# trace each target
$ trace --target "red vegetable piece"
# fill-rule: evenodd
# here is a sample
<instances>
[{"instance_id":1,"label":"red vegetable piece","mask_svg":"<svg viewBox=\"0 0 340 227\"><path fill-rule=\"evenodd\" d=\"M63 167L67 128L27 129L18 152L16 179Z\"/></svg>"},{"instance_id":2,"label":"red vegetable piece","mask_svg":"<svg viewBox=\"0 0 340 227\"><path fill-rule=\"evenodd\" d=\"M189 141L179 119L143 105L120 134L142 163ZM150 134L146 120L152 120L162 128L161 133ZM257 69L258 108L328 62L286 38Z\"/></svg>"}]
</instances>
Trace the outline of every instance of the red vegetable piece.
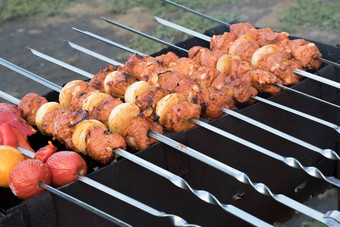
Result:
<instances>
[{"instance_id":1,"label":"red vegetable piece","mask_svg":"<svg viewBox=\"0 0 340 227\"><path fill-rule=\"evenodd\" d=\"M56 186L62 186L68 184L77 179L79 175L86 175L87 171L87 167L86 163L82 157L78 154L74 152L70 151L62 151L55 153L49 157L46 163L50 169L52 176L52 183Z\"/></svg>"},{"instance_id":2,"label":"red vegetable piece","mask_svg":"<svg viewBox=\"0 0 340 227\"><path fill-rule=\"evenodd\" d=\"M53 145L51 141L48 141L48 145L45 146L39 149L35 154L35 159L37 159L45 163L50 156L57 151L57 148Z\"/></svg>"},{"instance_id":3,"label":"red vegetable piece","mask_svg":"<svg viewBox=\"0 0 340 227\"><path fill-rule=\"evenodd\" d=\"M34 159L28 159L19 163L15 166L10 174L9 179L9 186L13 193L18 197L22 199L28 199L45 191L46 190L42 188L38 185L41 183L48 185L51 183L51 173L47 165L38 160Z\"/></svg>"},{"instance_id":4,"label":"red vegetable piece","mask_svg":"<svg viewBox=\"0 0 340 227\"><path fill-rule=\"evenodd\" d=\"M0 103L0 108L1 108L15 112L18 116L21 116L22 112L23 111L19 108L17 106L6 103Z\"/></svg>"},{"instance_id":5,"label":"red vegetable piece","mask_svg":"<svg viewBox=\"0 0 340 227\"><path fill-rule=\"evenodd\" d=\"M16 135L14 133L13 129L9 123L5 123L0 126L0 134L1 144L4 145L8 145L14 147L18 146L17 145Z\"/></svg>"}]
</instances>

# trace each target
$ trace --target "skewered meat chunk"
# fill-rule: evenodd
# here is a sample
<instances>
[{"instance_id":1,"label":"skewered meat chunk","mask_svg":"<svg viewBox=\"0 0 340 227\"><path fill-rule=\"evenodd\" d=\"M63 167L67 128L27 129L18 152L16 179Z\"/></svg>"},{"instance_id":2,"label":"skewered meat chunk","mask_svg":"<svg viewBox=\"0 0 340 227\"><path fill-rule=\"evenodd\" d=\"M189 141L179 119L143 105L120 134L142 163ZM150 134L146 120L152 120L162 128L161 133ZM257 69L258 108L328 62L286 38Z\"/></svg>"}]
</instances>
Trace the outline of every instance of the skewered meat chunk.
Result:
<instances>
[{"instance_id":1,"label":"skewered meat chunk","mask_svg":"<svg viewBox=\"0 0 340 227\"><path fill-rule=\"evenodd\" d=\"M196 63L206 67L215 68L218 60L224 53L220 51L212 51L207 48L204 48L199 46L195 46L190 49L188 54L189 56L189 58L193 59Z\"/></svg>"},{"instance_id":2,"label":"skewered meat chunk","mask_svg":"<svg viewBox=\"0 0 340 227\"><path fill-rule=\"evenodd\" d=\"M211 39L210 45L210 49L213 51L220 51L223 53L228 53L229 51L230 45L238 38L234 34L225 32L223 35L214 35Z\"/></svg>"},{"instance_id":3,"label":"skewered meat chunk","mask_svg":"<svg viewBox=\"0 0 340 227\"><path fill-rule=\"evenodd\" d=\"M250 62L254 53L259 47L259 46L256 41L256 37L254 35L247 33L240 37L230 46L229 51L228 53L231 55L240 57L242 61Z\"/></svg>"},{"instance_id":4,"label":"skewered meat chunk","mask_svg":"<svg viewBox=\"0 0 340 227\"><path fill-rule=\"evenodd\" d=\"M43 118L43 122L41 126L43 131L47 134L53 136L53 139L57 139L61 143L65 144L69 148L75 150L75 148L72 142L72 135L75 129L76 125L86 119L88 115L88 111L79 110L75 112L70 111L70 109L61 109L46 113Z\"/></svg>"},{"instance_id":5,"label":"skewered meat chunk","mask_svg":"<svg viewBox=\"0 0 340 227\"><path fill-rule=\"evenodd\" d=\"M119 148L126 149L126 145L125 141L123 137L116 133L113 133L109 131L105 131L103 130L104 129L92 127L94 128L90 129L86 136L86 150L89 156L105 165L106 164L110 163L115 157L115 155L113 151L114 149Z\"/></svg>"},{"instance_id":6,"label":"skewered meat chunk","mask_svg":"<svg viewBox=\"0 0 340 227\"><path fill-rule=\"evenodd\" d=\"M246 103L250 104L254 102L252 99L249 98L252 96L256 96L258 92L257 91L254 87L250 84L240 79L235 79L228 83L220 90L220 91L226 94L230 94L231 91L235 100L240 103Z\"/></svg>"},{"instance_id":7,"label":"skewered meat chunk","mask_svg":"<svg viewBox=\"0 0 340 227\"><path fill-rule=\"evenodd\" d=\"M293 56L295 60L301 61L303 67L307 69L317 69L321 66L322 62L322 61L316 58L322 58L322 55L317 47L314 43L309 43L304 45L298 46L292 46L291 50Z\"/></svg>"},{"instance_id":8,"label":"skewered meat chunk","mask_svg":"<svg viewBox=\"0 0 340 227\"><path fill-rule=\"evenodd\" d=\"M236 36L237 37L239 37L243 35L247 32L252 29L255 29L255 27L254 27L249 23L239 23L235 24L232 24L230 28L230 33Z\"/></svg>"},{"instance_id":9,"label":"skewered meat chunk","mask_svg":"<svg viewBox=\"0 0 340 227\"><path fill-rule=\"evenodd\" d=\"M97 106L93 107L92 111L89 114L89 118L98 120L108 127L108 121L111 111L117 106L123 103L121 100L114 98L106 98L102 100Z\"/></svg>"},{"instance_id":10,"label":"skewered meat chunk","mask_svg":"<svg viewBox=\"0 0 340 227\"><path fill-rule=\"evenodd\" d=\"M22 111L22 116L30 125L35 126L36 124L36 116L37 112L42 105L48 102L47 101L45 98L38 95L34 93L29 93L22 98L18 106Z\"/></svg>"},{"instance_id":11,"label":"skewered meat chunk","mask_svg":"<svg viewBox=\"0 0 340 227\"><path fill-rule=\"evenodd\" d=\"M104 81L107 75L110 73L115 71L115 67L110 65L106 65L108 66L104 69L100 70L100 72L95 75L89 82L90 85L101 92L105 92L104 87Z\"/></svg>"},{"instance_id":12,"label":"skewered meat chunk","mask_svg":"<svg viewBox=\"0 0 340 227\"><path fill-rule=\"evenodd\" d=\"M147 91L141 96L140 96L137 98L135 103L140 109L142 111L146 109L149 107L155 108L157 102L165 96L171 93L159 87L153 87Z\"/></svg>"},{"instance_id":13,"label":"skewered meat chunk","mask_svg":"<svg viewBox=\"0 0 340 227\"><path fill-rule=\"evenodd\" d=\"M195 126L195 124L189 121L192 118L199 119L201 111L201 107L198 105L188 101L181 101L171 106L165 115L164 120L164 125L168 130L169 132L173 132L184 131L189 129Z\"/></svg>"},{"instance_id":14,"label":"skewered meat chunk","mask_svg":"<svg viewBox=\"0 0 340 227\"><path fill-rule=\"evenodd\" d=\"M168 52L167 54L164 54L156 57L155 59L160 62L161 62L163 67L169 67L170 63L175 62L180 58L176 55L176 54L172 52Z\"/></svg>"},{"instance_id":15,"label":"skewered meat chunk","mask_svg":"<svg viewBox=\"0 0 340 227\"><path fill-rule=\"evenodd\" d=\"M200 90L198 85L193 81L187 78L182 78L178 83L173 92L181 94L183 94L189 102L199 91Z\"/></svg>"},{"instance_id":16,"label":"skewered meat chunk","mask_svg":"<svg viewBox=\"0 0 340 227\"><path fill-rule=\"evenodd\" d=\"M208 120L212 120L217 118L224 114L221 109L221 108L226 107L224 108L232 109L235 107L235 103L231 97L225 94L218 91L217 89L213 88L208 88L202 90L195 96L193 100L195 104L200 104L202 109L202 116L208 119Z\"/></svg>"},{"instance_id":17,"label":"skewered meat chunk","mask_svg":"<svg viewBox=\"0 0 340 227\"><path fill-rule=\"evenodd\" d=\"M276 94L282 90L278 87L273 85L277 83L280 84L281 82L276 76L271 73L270 72L259 69L255 69L240 75L239 74L239 78L250 83L255 88L260 92L264 92L268 93L272 95Z\"/></svg>"},{"instance_id":18,"label":"skewered meat chunk","mask_svg":"<svg viewBox=\"0 0 340 227\"><path fill-rule=\"evenodd\" d=\"M120 70L117 70L107 75L104 82L104 87L105 93L109 94L114 97L121 98L123 99L125 95L126 90L129 86L138 81L131 74L124 72Z\"/></svg>"},{"instance_id":19,"label":"skewered meat chunk","mask_svg":"<svg viewBox=\"0 0 340 227\"><path fill-rule=\"evenodd\" d=\"M148 137L147 133L151 130L157 132L161 134L163 134L163 129L161 125L156 122L152 121L150 118L146 118L143 114L139 114L136 118L132 120L127 130L126 137L126 143L134 150L141 150L145 149L149 146L157 142L155 139Z\"/></svg>"},{"instance_id":20,"label":"skewered meat chunk","mask_svg":"<svg viewBox=\"0 0 340 227\"><path fill-rule=\"evenodd\" d=\"M159 75L158 84L162 89L167 90L171 92L173 92L173 91L176 87L183 77L184 76L180 73L175 71L167 71Z\"/></svg>"}]
</instances>

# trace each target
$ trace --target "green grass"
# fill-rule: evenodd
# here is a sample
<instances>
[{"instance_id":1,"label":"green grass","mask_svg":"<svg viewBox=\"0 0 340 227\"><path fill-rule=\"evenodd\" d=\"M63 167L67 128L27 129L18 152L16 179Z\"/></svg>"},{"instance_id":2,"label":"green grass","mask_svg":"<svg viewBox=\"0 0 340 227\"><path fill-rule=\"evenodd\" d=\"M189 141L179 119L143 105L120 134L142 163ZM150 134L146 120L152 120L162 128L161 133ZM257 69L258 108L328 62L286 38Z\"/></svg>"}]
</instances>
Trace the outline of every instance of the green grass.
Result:
<instances>
[{"instance_id":1,"label":"green grass","mask_svg":"<svg viewBox=\"0 0 340 227\"><path fill-rule=\"evenodd\" d=\"M316 28L340 28L340 5L319 0L297 0L296 4L286 7L282 12L278 12L280 22L279 29L289 32L295 32L301 30L307 31Z\"/></svg>"},{"instance_id":2,"label":"green grass","mask_svg":"<svg viewBox=\"0 0 340 227\"><path fill-rule=\"evenodd\" d=\"M58 13L62 10L69 6L72 1L70 0L9 0L5 1L0 1L0 22L11 19L36 15L45 16L43 17L54 15Z\"/></svg>"}]
</instances>

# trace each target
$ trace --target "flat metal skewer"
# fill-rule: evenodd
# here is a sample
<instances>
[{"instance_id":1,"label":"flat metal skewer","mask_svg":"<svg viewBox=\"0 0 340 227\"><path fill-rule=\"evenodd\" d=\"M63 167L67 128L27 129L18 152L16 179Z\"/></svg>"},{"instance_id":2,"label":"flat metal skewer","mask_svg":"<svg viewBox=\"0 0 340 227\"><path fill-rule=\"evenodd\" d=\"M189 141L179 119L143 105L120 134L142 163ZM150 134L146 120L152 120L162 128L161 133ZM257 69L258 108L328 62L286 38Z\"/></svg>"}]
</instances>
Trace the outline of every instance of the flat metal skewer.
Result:
<instances>
[{"instance_id":1,"label":"flat metal skewer","mask_svg":"<svg viewBox=\"0 0 340 227\"><path fill-rule=\"evenodd\" d=\"M282 162L291 167L303 170L304 172L313 177L325 180L327 182L335 186L340 187L340 180L336 178L332 177L328 177L324 176L322 172L318 169L314 167L306 167L301 164L297 159L290 157L284 157L273 152L241 138L208 124L201 121L195 119L191 119L192 122L205 128L221 135L234 141L244 145L270 157ZM76 67L72 67L73 70L76 70L73 72L77 72ZM48 56L48 59L54 59L52 58ZM61 65L64 65L68 63L65 63ZM81 72L84 70L78 70Z\"/></svg>"},{"instance_id":2,"label":"flat metal skewer","mask_svg":"<svg viewBox=\"0 0 340 227\"><path fill-rule=\"evenodd\" d=\"M261 227L264 226L273 226L242 210L232 205L228 204L224 204L219 201L215 196L210 193L206 191L193 189L185 180L178 176L172 173L140 158L122 149L115 149L114 152L119 155L126 158L131 161L142 166L143 167L152 171L157 174L162 176L170 181L175 185L183 189L191 191L194 194L199 198L204 201L211 204L218 205L223 209L228 212L253 225ZM37 82L42 78L35 74L31 73L26 73L30 71L28 71L15 65L16 71L22 75L26 76L30 78L35 78ZM17 105L20 103L20 100L0 90L0 96L13 103ZM25 155L29 157L34 158L34 153L30 151L20 147L17 148ZM56 92L60 92L62 89L55 89ZM55 86L48 87L52 89L57 86L53 85Z\"/></svg>"},{"instance_id":3,"label":"flat metal skewer","mask_svg":"<svg viewBox=\"0 0 340 227\"><path fill-rule=\"evenodd\" d=\"M218 23L224 25L229 28L231 27L231 24L224 22L215 18L211 17L207 15L196 11L181 5L170 1L168 0L161 0L167 3L185 10L197 15L205 18ZM328 64L331 64L339 68L340 68L340 64L323 58L317 58L320 60Z\"/></svg>"},{"instance_id":4,"label":"flat metal skewer","mask_svg":"<svg viewBox=\"0 0 340 227\"><path fill-rule=\"evenodd\" d=\"M334 151L330 149L322 149L306 142L289 135L285 133L275 129L267 125L261 123L245 116L234 111L229 109L223 108L222 110L226 113L238 118L249 123L261 128L267 131L279 136L299 145L309 149L318 153L322 155L327 158L335 160L340 160L340 156ZM71 47L78 50L78 47L82 47L77 45L78 46L71 45ZM105 58L101 58L96 56L93 56L103 61L105 61ZM92 52L94 51L89 50ZM87 52L83 52L86 53L87 55ZM90 52L89 55L91 55Z\"/></svg>"},{"instance_id":5,"label":"flat metal skewer","mask_svg":"<svg viewBox=\"0 0 340 227\"><path fill-rule=\"evenodd\" d=\"M210 42L211 38L211 37L205 35L192 30L176 24L160 18L155 16L155 18L159 23L172 28L183 32L204 40ZM334 81L326 78L321 77L311 73L298 69L294 69L294 71L293 72L300 75L311 79L334 87L338 89L340 89L340 83Z\"/></svg>"},{"instance_id":6,"label":"flat metal skewer","mask_svg":"<svg viewBox=\"0 0 340 227\"><path fill-rule=\"evenodd\" d=\"M160 134L156 132L151 131L147 134L155 139L160 141L184 153L213 167L233 177L237 180L241 182L246 184L250 184L255 190L264 195L270 196L277 201L312 218L330 226L340 226L340 218L336 219L340 213L339 211L328 212L324 214L294 200L282 194L276 194L272 193L270 189L266 185L262 183L256 183L252 182L248 176L244 173L225 164L214 159L195 150L180 143ZM108 190L107 193L111 193ZM95 187L94 185L91 186Z\"/></svg>"}]
</instances>

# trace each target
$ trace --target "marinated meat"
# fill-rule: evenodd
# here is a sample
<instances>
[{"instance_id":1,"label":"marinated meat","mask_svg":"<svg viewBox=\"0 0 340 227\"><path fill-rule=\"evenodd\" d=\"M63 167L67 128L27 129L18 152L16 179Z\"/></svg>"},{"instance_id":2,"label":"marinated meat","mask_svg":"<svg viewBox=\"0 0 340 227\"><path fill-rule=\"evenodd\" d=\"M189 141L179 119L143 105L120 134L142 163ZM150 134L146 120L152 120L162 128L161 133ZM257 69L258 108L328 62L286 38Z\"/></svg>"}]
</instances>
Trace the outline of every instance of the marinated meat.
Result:
<instances>
[{"instance_id":1,"label":"marinated meat","mask_svg":"<svg viewBox=\"0 0 340 227\"><path fill-rule=\"evenodd\" d=\"M108 81L106 85L110 88L106 91L106 92L112 96L115 97L119 98L124 99L125 92L128 87L132 84L136 82L137 82L136 78L134 77L130 74L126 72L119 70L118 70L115 75L113 80Z\"/></svg>"},{"instance_id":2,"label":"marinated meat","mask_svg":"<svg viewBox=\"0 0 340 227\"><path fill-rule=\"evenodd\" d=\"M236 37L240 37L241 36L247 32L252 29L256 29L249 23L239 23L235 24L232 24L230 28L230 33L236 36Z\"/></svg>"},{"instance_id":3,"label":"marinated meat","mask_svg":"<svg viewBox=\"0 0 340 227\"><path fill-rule=\"evenodd\" d=\"M151 107L154 108L159 100L170 93L170 92L163 89L159 87L153 87L142 95L142 96L137 98L135 104L139 107L141 111L144 111L147 107Z\"/></svg>"},{"instance_id":4,"label":"marinated meat","mask_svg":"<svg viewBox=\"0 0 340 227\"><path fill-rule=\"evenodd\" d=\"M181 73L174 71L175 72L169 71L166 72L161 74L160 73L158 81L159 87L160 87L165 90L167 90L171 92L176 88L178 84L181 80L183 77L183 75Z\"/></svg>"},{"instance_id":5,"label":"marinated meat","mask_svg":"<svg viewBox=\"0 0 340 227\"><path fill-rule=\"evenodd\" d=\"M201 111L201 106L188 101L182 101L172 106L166 114L164 126L168 129L169 132L173 132L184 131L189 129L195 126L195 124L188 121L192 118L197 119L199 119Z\"/></svg>"},{"instance_id":6,"label":"marinated meat","mask_svg":"<svg viewBox=\"0 0 340 227\"><path fill-rule=\"evenodd\" d=\"M88 133L86 136L86 150L89 156L95 160L105 165L110 163L115 157L114 149L119 148L126 149L126 145L125 141L123 137L116 133L113 133L109 131L104 131L103 129L99 128L95 128L93 127Z\"/></svg>"},{"instance_id":7,"label":"marinated meat","mask_svg":"<svg viewBox=\"0 0 340 227\"><path fill-rule=\"evenodd\" d=\"M100 70L100 72L95 75L89 82L90 85L96 89L102 92L105 92L104 87L104 81L107 75L112 72L115 71L115 67L110 65L106 65L108 66L104 69Z\"/></svg>"},{"instance_id":8,"label":"marinated meat","mask_svg":"<svg viewBox=\"0 0 340 227\"><path fill-rule=\"evenodd\" d=\"M214 68L216 67L216 64L219 59L224 53L220 51L212 51L207 48L205 48L198 46L194 46L196 47L192 47L189 51L189 58L193 59L197 64L207 67Z\"/></svg>"},{"instance_id":9,"label":"marinated meat","mask_svg":"<svg viewBox=\"0 0 340 227\"><path fill-rule=\"evenodd\" d=\"M126 143L134 150L143 150L147 148L149 146L157 142L158 141L148 136L147 134L150 130L163 134L163 129L161 125L156 122L154 122L148 118L145 118L142 113L136 117L136 118L132 120L127 130L126 137Z\"/></svg>"},{"instance_id":10,"label":"marinated meat","mask_svg":"<svg viewBox=\"0 0 340 227\"><path fill-rule=\"evenodd\" d=\"M190 101L197 93L199 90L199 86L193 81L187 78L182 78L177 84L177 85L173 91L173 92L177 93L182 94L186 97L186 100Z\"/></svg>"},{"instance_id":11,"label":"marinated meat","mask_svg":"<svg viewBox=\"0 0 340 227\"><path fill-rule=\"evenodd\" d=\"M80 81L76 83L76 84L69 88L69 95L71 95L72 99L70 105L73 109L73 110L77 110L82 109L82 105L84 100L90 95L91 95L91 92L99 92L99 91L92 87L88 82Z\"/></svg>"},{"instance_id":12,"label":"marinated meat","mask_svg":"<svg viewBox=\"0 0 340 227\"><path fill-rule=\"evenodd\" d=\"M201 106L201 115L209 120L212 120L217 118L223 115L222 108L224 107L229 109L233 109L235 106L233 99L229 96L225 94L218 91L217 89L213 88L209 88L201 90L197 95L196 95L194 99L193 98L194 103L202 105Z\"/></svg>"},{"instance_id":13,"label":"marinated meat","mask_svg":"<svg viewBox=\"0 0 340 227\"><path fill-rule=\"evenodd\" d=\"M97 106L93 107L92 111L90 112L89 117L91 119L95 119L102 122L104 125L108 126L108 120L111 113L114 108L120 104L124 103L119 99L113 98L106 98L102 100Z\"/></svg>"},{"instance_id":14,"label":"marinated meat","mask_svg":"<svg viewBox=\"0 0 340 227\"><path fill-rule=\"evenodd\" d=\"M53 136L53 139L57 139L61 143L66 145L69 149L75 150L75 147L72 142L72 135L75 129L76 125L86 119L89 113L86 111L79 110L75 112L71 111L71 109L62 109L49 112L43 117L42 130L47 134Z\"/></svg>"},{"instance_id":15,"label":"marinated meat","mask_svg":"<svg viewBox=\"0 0 340 227\"><path fill-rule=\"evenodd\" d=\"M226 94L230 94L231 91L232 93L234 98L237 102L242 103L250 103L254 102L249 98L252 96L256 96L257 94L257 90L250 84L240 79L236 79L225 85L220 91Z\"/></svg>"},{"instance_id":16,"label":"marinated meat","mask_svg":"<svg viewBox=\"0 0 340 227\"><path fill-rule=\"evenodd\" d=\"M34 93L29 93L22 98L18 106L22 111L22 116L30 125L35 126L36 124L35 119L36 121L36 114L39 109L43 104L47 103L47 101L45 98L38 95Z\"/></svg>"},{"instance_id":17,"label":"marinated meat","mask_svg":"<svg viewBox=\"0 0 340 227\"><path fill-rule=\"evenodd\" d=\"M314 43L309 43L304 45L298 46L292 46L291 48L292 54L295 60L297 60L301 62L303 68L310 69L319 69L322 63L323 62L317 58L322 58L322 55L317 47Z\"/></svg>"},{"instance_id":18,"label":"marinated meat","mask_svg":"<svg viewBox=\"0 0 340 227\"><path fill-rule=\"evenodd\" d=\"M169 67L169 66L172 62L176 62L179 58L176 54L172 52L168 52L167 54L164 54L156 57L156 61L157 60L160 62L162 62L162 66L165 67Z\"/></svg>"},{"instance_id":19,"label":"marinated meat","mask_svg":"<svg viewBox=\"0 0 340 227\"><path fill-rule=\"evenodd\" d=\"M229 52L229 47L237 38L238 37L231 33L226 32L222 35L215 35L211 38L210 45L210 49L213 51L219 51L226 54L227 53Z\"/></svg>"}]
</instances>

